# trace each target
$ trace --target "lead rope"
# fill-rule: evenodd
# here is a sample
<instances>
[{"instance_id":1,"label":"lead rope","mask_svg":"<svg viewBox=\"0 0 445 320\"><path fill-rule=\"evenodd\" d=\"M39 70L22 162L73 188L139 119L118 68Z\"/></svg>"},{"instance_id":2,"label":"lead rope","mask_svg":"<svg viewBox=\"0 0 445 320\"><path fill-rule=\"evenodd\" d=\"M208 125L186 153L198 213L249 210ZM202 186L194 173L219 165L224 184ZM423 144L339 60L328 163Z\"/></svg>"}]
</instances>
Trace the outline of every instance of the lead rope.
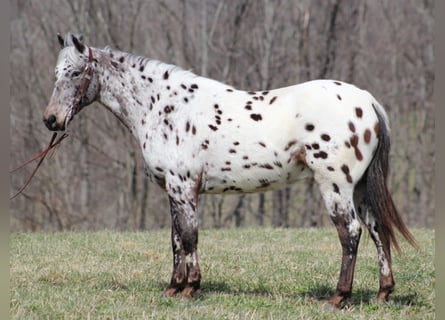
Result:
<instances>
[{"instance_id":1,"label":"lead rope","mask_svg":"<svg viewBox=\"0 0 445 320\"><path fill-rule=\"evenodd\" d=\"M56 149L55 148L69 135L65 132L56 141L57 133L55 132L51 138L49 143L46 149L36 155L16 168L10 171L10 174L24 167L30 163L40 158L40 159L35 168L24 184L10 199L11 200L21 194L29 184L35 175L50 150L53 150L53 156ZM92 76L93 70L92 64L93 60L92 51L90 47L88 47L88 61L84 71L84 76L79 90L72 104L65 120L65 130L67 129L67 126L72 117L79 111L78 106L82 98L86 93Z\"/></svg>"},{"instance_id":2,"label":"lead rope","mask_svg":"<svg viewBox=\"0 0 445 320\"><path fill-rule=\"evenodd\" d=\"M40 159L35 168L31 174L27 179L25 183L10 199L11 200L21 194L30 183L33 178L43 162L49 151L53 149L53 156L56 149L55 149L68 135L67 133L63 133L56 141L57 133L56 131L52 136L48 145L47 148L30 159L25 162L21 165L10 171L12 173L24 167L34 161L40 158Z\"/></svg>"}]
</instances>

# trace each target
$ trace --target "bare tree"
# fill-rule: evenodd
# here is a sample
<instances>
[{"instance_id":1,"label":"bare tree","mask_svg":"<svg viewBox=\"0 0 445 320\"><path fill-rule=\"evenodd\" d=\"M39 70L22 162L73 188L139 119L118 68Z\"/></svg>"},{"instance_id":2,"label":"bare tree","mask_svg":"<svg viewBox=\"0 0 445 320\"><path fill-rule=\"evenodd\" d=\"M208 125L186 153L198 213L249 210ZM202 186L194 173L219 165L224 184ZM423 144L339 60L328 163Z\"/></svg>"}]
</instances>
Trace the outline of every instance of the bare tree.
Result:
<instances>
[{"instance_id":1,"label":"bare tree","mask_svg":"<svg viewBox=\"0 0 445 320\"><path fill-rule=\"evenodd\" d=\"M434 59L432 46L434 1L408 0L352 1L347 3L336 0L274 1L270 0L254 1L181 0L120 2L77 0L13 1L14 15L10 25L11 39L10 62L10 107L11 167L17 165L42 149L50 135L41 121L41 114L49 98L53 85L53 70L59 48L55 36L57 32L83 32L88 44L97 47L109 46L174 64L245 90L260 90L281 87L321 77L347 81L372 92L388 111L392 130L392 143L390 185L396 202L409 224L417 226L433 226L435 189L434 180L435 144L433 107ZM137 142L120 122L99 105L93 104L79 116L70 128L70 137L44 165L23 195L11 202L11 230L92 230L105 228L130 229L148 229L169 227L170 219L167 200L157 185L150 182L144 174L144 166ZM329 221L316 185L309 181L277 191L256 195L234 196L205 196L200 203L200 220L203 227L230 227L256 225L295 226L321 226ZM11 195L31 172L29 167L10 177Z\"/></svg>"}]
</instances>

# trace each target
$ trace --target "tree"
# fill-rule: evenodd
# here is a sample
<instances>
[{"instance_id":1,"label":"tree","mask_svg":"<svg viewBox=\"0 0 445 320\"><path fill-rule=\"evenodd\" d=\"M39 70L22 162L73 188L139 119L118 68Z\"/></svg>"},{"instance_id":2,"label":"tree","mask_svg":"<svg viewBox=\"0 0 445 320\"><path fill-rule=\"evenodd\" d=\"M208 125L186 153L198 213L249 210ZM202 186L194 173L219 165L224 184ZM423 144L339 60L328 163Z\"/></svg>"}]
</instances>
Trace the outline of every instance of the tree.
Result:
<instances>
[{"instance_id":1,"label":"tree","mask_svg":"<svg viewBox=\"0 0 445 320\"><path fill-rule=\"evenodd\" d=\"M11 123L11 167L21 163L44 147L50 135L42 123L41 115L53 88L53 71L59 47L55 36L57 32L84 32L87 44L97 47L109 46L174 64L245 90L260 90L285 86L321 77L347 81L371 92L387 109L392 129L392 143L390 185L397 205L410 225L433 227L435 186L434 181L435 144L433 107L434 59L432 47L434 1L402 0L346 3L336 0L277 1L267 0L217 1L185 0L119 2L78 0L13 1L14 17L10 23L11 41L10 61ZM171 225L167 197L143 175L144 166L138 144L125 127L103 108L95 103L78 116L71 126L69 138L43 166L23 195L11 202L11 230L92 230L105 228L130 229L164 228ZM205 196L200 201L200 220L203 227L270 225L289 227L304 226L322 226L329 221L316 185L308 181L278 191L240 196ZM31 170L27 168L10 177L11 194L19 187Z\"/></svg>"}]
</instances>

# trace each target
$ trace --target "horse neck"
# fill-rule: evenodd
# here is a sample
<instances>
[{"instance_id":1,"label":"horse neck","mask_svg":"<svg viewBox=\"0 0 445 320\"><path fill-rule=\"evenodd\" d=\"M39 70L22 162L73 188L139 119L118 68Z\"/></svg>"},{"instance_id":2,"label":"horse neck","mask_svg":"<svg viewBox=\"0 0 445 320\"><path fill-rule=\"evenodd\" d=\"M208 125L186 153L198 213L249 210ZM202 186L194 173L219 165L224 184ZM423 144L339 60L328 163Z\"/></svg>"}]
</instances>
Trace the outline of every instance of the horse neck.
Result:
<instances>
[{"instance_id":1,"label":"horse neck","mask_svg":"<svg viewBox=\"0 0 445 320\"><path fill-rule=\"evenodd\" d=\"M100 87L100 92L98 96L98 100L117 117L132 131L134 135L137 135L137 129L140 123L149 119L148 114L151 111L150 104L153 98L153 94L162 90L159 84L161 79L163 79L165 71L173 68L173 66L155 61L151 61L147 58L135 56L127 53L111 50L103 50L97 49L98 61L98 68L97 73L99 77ZM160 100L160 98L155 95L156 100Z\"/></svg>"}]
</instances>

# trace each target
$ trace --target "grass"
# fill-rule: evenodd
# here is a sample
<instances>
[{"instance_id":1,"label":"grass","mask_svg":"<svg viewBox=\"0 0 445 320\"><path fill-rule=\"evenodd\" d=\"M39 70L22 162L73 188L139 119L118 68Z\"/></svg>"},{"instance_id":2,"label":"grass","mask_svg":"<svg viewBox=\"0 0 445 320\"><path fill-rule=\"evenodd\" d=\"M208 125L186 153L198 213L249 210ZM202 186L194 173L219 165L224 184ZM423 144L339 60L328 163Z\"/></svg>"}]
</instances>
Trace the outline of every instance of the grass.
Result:
<instances>
[{"instance_id":1,"label":"grass","mask_svg":"<svg viewBox=\"0 0 445 320\"><path fill-rule=\"evenodd\" d=\"M323 304L334 292L340 266L340 247L334 228L322 229L246 229L201 231L199 252L203 279L202 288L192 301L181 298L163 298L162 293L168 284L171 268L170 231L152 231L141 233L122 233L109 231L92 233L54 233L12 234L10 244L10 318L15 319L344 319L435 319L434 230L413 230L421 246L419 253L402 242L405 254L393 256L396 289L390 302L377 305L374 300L378 289L378 276L377 259L372 241L366 236L362 237L356 269L353 295L342 311L324 311Z\"/></svg>"}]
</instances>

